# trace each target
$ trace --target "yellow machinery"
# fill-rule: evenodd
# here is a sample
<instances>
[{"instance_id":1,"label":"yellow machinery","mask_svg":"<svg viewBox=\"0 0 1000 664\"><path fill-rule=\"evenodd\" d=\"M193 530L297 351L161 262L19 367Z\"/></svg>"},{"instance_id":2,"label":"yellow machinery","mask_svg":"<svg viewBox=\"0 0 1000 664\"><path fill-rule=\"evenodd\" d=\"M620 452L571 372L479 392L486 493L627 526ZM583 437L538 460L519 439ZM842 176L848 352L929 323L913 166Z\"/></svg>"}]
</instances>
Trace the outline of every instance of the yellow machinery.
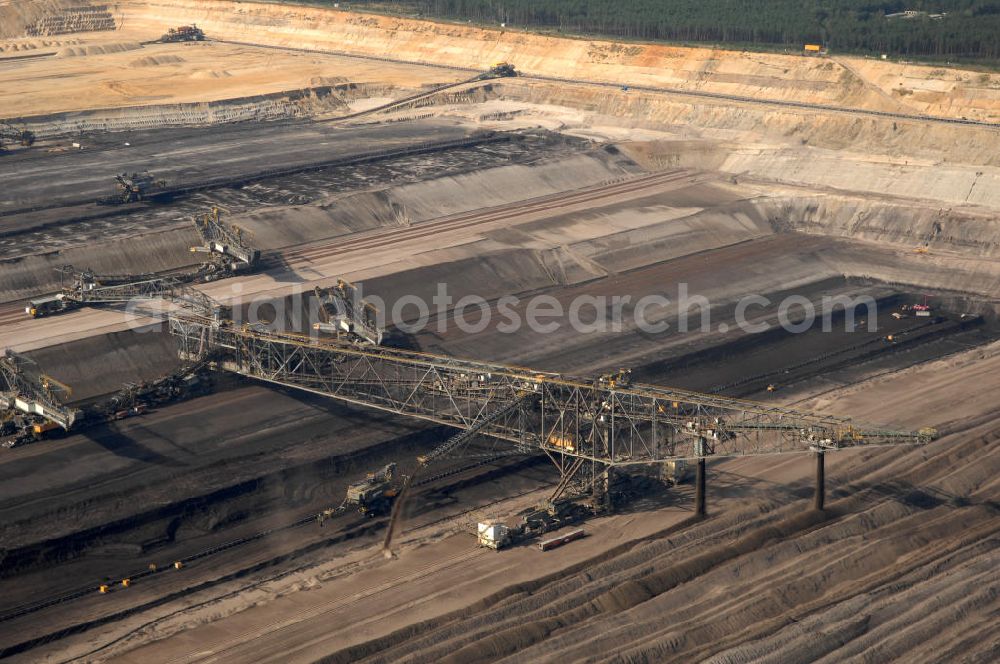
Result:
<instances>
[{"instance_id":1,"label":"yellow machinery","mask_svg":"<svg viewBox=\"0 0 1000 664\"><path fill-rule=\"evenodd\" d=\"M341 515L350 507L356 507L359 512L368 516L372 516L389 513L394 503L403 491L408 479L406 475L396 475L396 463L390 463L378 471L368 473L365 479L353 483L348 486L344 501L338 506L334 508L329 508L317 514L317 522L321 525L328 519Z\"/></svg>"},{"instance_id":2,"label":"yellow machinery","mask_svg":"<svg viewBox=\"0 0 1000 664\"><path fill-rule=\"evenodd\" d=\"M554 447L558 448L566 452L572 453L575 452L576 448L575 444L572 438L567 436L560 436L556 434L551 434L548 438L548 443Z\"/></svg>"},{"instance_id":3,"label":"yellow machinery","mask_svg":"<svg viewBox=\"0 0 1000 664\"><path fill-rule=\"evenodd\" d=\"M631 379L631 370L622 368L616 372L600 376L597 381L597 387L612 389L619 388L626 388L630 385Z\"/></svg>"},{"instance_id":4,"label":"yellow machinery","mask_svg":"<svg viewBox=\"0 0 1000 664\"><path fill-rule=\"evenodd\" d=\"M485 78L514 77L518 75L512 63L504 62L498 62L493 64L487 72L480 77Z\"/></svg>"},{"instance_id":5,"label":"yellow machinery","mask_svg":"<svg viewBox=\"0 0 1000 664\"><path fill-rule=\"evenodd\" d=\"M369 473L365 479L347 486L346 505L356 505L359 511L364 514L371 515L388 512L394 499L398 496L401 486L396 475L396 463L390 463L378 472Z\"/></svg>"},{"instance_id":6,"label":"yellow machinery","mask_svg":"<svg viewBox=\"0 0 1000 664\"><path fill-rule=\"evenodd\" d=\"M59 424L51 421L47 421L39 423L35 423L32 428L32 431L35 436L40 436L50 431L61 428Z\"/></svg>"}]
</instances>

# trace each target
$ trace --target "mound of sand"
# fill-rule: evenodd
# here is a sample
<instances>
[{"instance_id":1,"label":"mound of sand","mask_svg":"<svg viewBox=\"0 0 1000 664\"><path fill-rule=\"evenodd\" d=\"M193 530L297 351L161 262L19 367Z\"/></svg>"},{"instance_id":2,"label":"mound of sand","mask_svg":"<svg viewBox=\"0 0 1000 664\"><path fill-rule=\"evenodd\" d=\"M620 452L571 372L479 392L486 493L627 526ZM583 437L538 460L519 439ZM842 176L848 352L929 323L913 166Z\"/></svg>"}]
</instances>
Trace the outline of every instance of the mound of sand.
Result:
<instances>
[{"instance_id":1,"label":"mound of sand","mask_svg":"<svg viewBox=\"0 0 1000 664\"><path fill-rule=\"evenodd\" d=\"M171 64L176 64L186 62L184 58L176 55L162 55L158 56L149 56L130 61L129 66L135 68L139 68Z\"/></svg>"},{"instance_id":2,"label":"mound of sand","mask_svg":"<svg viewBox=\"0 0 1000 664\"><path fill-rule=\"evenodd\" d=\"M27 39L25 40L11 40L0 44L0 53L11 52L36 50L40 48L50 48L73 45L81 43L79 39L58 40L44 39Z\"/></svg>"},{"instance_id":3,"label":"mound of sand","mask_svg":"<svg viewBox=\"0 0 1000 664\"><path fill-rule=\"evenodd\" d=\"M191 74L189 78L196 79L210 79L227 78L232 76L231 72L224 70L204 70L200 71L197 71Z\"/></svg>"},{"instance_id":4,"label":"mound of sand","mask_svg":"<svg viewBox=\"0 0 1000 664\"><path fill-rule=\"evenodd\" d=\"M114 42L96 45L91 45L71 46L60 49L57 53L57 57L73 57L99 55L117 53L133 50L137 50L141 48L140 44L136 42Z\"/></svg>"},{"instance_id":5,"label":"mound of sand","mask_svg":"<svg viewBox=\"0 0 1000 664\"><path fill-rule=\"evenodd\" d=\"M34 50L38 48L37 44L30 42L15 42L4 46L0 46L0 52L8 51L12 52Z\"/></svg>"},{"instance_id":6,"label":"mound of sand","mask_svg":"<svg viewBox=\"0 0 1000 664\"><path fill-rule=\"evenodd\" d=\"M310 79L310 86L336 86L351 83L349 78L338 76L315 76Z\"/></svg>"}]
</instances>

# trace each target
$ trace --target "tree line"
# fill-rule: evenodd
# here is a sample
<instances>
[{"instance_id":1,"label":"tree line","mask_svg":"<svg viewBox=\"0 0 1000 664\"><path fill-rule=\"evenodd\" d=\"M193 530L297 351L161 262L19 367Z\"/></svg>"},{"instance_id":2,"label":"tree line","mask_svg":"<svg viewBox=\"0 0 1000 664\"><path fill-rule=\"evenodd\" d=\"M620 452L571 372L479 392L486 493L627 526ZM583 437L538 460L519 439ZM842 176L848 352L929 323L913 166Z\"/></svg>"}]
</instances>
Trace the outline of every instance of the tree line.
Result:
<instances>
[{"instance_id":1,"label":"tree line","mask_svg":"<svg viewBox=\"0 0 1000 664\"><path fill-rule=\"evenodd\" d=\"M339 5L457 20L470 20L475 23L551 29L568 33L604 35L616 38L803 48L804 44L820 44L833 51L947 59L1000 60L1000 0L889 0L881 3L875 0L407 0L356 0ZM918 12L914 17L890 16L907 10Z\"/></svg>"}]
</instances>

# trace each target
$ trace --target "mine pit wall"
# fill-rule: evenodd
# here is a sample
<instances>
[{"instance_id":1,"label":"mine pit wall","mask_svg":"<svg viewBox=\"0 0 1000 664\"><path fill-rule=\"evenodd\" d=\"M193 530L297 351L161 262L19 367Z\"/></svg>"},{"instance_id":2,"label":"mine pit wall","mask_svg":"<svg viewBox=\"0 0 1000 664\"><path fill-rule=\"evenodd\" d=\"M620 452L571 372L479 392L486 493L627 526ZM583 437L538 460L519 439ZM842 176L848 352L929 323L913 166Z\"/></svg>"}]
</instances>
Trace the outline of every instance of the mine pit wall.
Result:
<instances>
[{"instance_id":1,"label":"mine pit wall","mask_svg":"<svg viewBox=\"0 0 1000 664\"><path fill-rule=\"evenodd\" d=\"M978 72L950 70L943 76L934 75L934 69L860 60L864 67L848 67L833 59L670 46L554 37L508 30L496 30L285 4L179 0L125 1L121 7L123 26L155 36L179 22L197 23L211 38L288 47L345 52L433 64L483 69L497 61L510 61L525 73L628 84L704 90L716 93L914 113L927 113L978 119L1000 118L1000 89L983 80ZM892 93L903 81L914 94L904 96Z\"/></svg>"},{"instance_id":2,"label":"mine pit wall","mask_svg":"<svg viewBox=\"0 0 1000 664\"><path fill-rule=\"evenodd\" d=\"M79 3L71 7L64 8L56 13L46 15L26 27L25 33L29 36L49 36L82 32L101 31L112 31L116 29L116 21L109 10L109 6L104 4L88 5L84 3Z\"/></svg>"},{"instance_id":3,"label":"mine pit wall","mask_svg":"<svg viewBox=\"0 0 1000 664\"><path fill-rule=\"evenodd\" d=\"M472 259L493 273L491 292L496 288L510 292L530 289L527 274L545 274L546 285L576 283L778 233L795 232L844 239L821 255L814 267L842 276L936 290L945 284L958 293L994 301L1000 291L1000 222L988 216L830 195L805 198L758 198L691 213L681 217L586 240L573 241L574 223L593 224L572 214L557 220L566 238L563 245L531 237L532 223L518 229L488 231L484 241L467 249L438 252L441 263ZM378 192L361 192L322 205L267 209L239 217L238 224L254 233L264 250L276 249L288 243L332 239L361 229L397 225L403 215L413 224L484 202L497 205L524 195L540 195L567 187L570 174L578 186L599 182L615 174L604 161L583 155L538 166L510 166L392 188ZM186 226L102 244L79 246L0 263L0 301L21 300L60 288L56 268L67 263L108 274L174 271L196 267L200 257L189 250L198 241L192 228ZM444 272L435 280L465 283ZM929 254L916 254L913 249L927 245ZM525 189L525 178L532 178L533 186ZM466 192L467 196L455 198L454 191Z\"/></svg>"},{"instance_id":4,"label":"mine pit wall","mask_svg":"<svg viewBox=\"0 0 1000 664\"><path fill-rule=\"evenodd\" d=\"M632 91L627 94L604 89L507 79L467 90L425 98L412 107L412 116L418 116L420 107L432 105L471 105L491 100L534 105L524 112L546 115L555 107L587 114L575 122L584 125L625 127L676 133L678 139L622 144L625 153L650 170L685 167L726 172L745 177L806 186L834 187L849 192L864 192L939 201L951 205L978 205L1000 207L1000 157L994 147L1000 139L1000 128L955 125L828 112L807 111L752 104L735 105L690 98Z\"/></svg>"},{"instance_id":5,"label":"mine pit wall","mask_svg":"<svg viewBox=\"0 0 1000 664\"><path fill-rule=\"evenodd\" d=\"M824 196L767 199L776 230L792 230L831 237L838 237L913 248L927 246L931 251L942 250L969 258L991 258L1000 260L1000 218L982 211L944 209L905 204L887 204L858 198L831 194Z\"/></svg>"},{"instance_id":6,"label":"mine pit wall","mask_svg":"<svg viewBox=\"0 0 1000 664\"><path fill-rule=\"evenodd\" d=\"M0 300L10 302L53 292L60 288L61 276L55 269L68 264L81 269L90 269L99 274L127 274L160 273L198 265L205 256L192 253L189 249L199 242L192 226L187 225L180 228L104 243L96 243L0 262Z\"/></svg>"},{"instance_id":7,"label":"mine pit wall","mask_svg":"<svg viewBox=\"0 0 1000 664\"><path fill-rule=\"evenodd\" d=\"M15 0L0 4L0 38L35 37L93 31L106 31L115 30L117 26L117 6L98 2L91 3L84 0Z\"/></svg>"},{"instance_id":8,"label":"mine pit wall","mask_svg":"<svg viewBox=\"0 0 1000 664\"><path fill-rule=\"evenodd\" d=\"M940 164L969 164L1000 167L1000 156L994 148L1000 136L999 128L948 124L857 115L845 113L790 109L762 104L735 104L678 96L630 91L626 94L600 87L560 85L522 80L506 80L493 83L494 96L500 99L578 109L591 115L590 121L599 125L601 119L619 126L673 131L686 139L708 138L732 142L727 147L731 153L754 155L764 141L800 148L805 146L870 154L885 154L906 161L903 155L925 159L925 163L912 163L913 168Z\"/></svg>"},{"instance_id":9,"label":"mine pit wall","mask_svg":"<svg viewBox=\"0 0 1000 664\"><path fill-rule=\"evenodd\" d=\"M107 334L39 349L26 353L50 375L71 387L73 391L70 403L80 404L108 396L122 389L126 383L137 383L153 380L178 370L182 364L177 352L176 340L158 324L132 330Z\"/></svg>"},{"instance_id":10,"label":"mine pit wall","mask_svg":"<svg viewBox=\"0 0 1000 664\"><path fill-rule=\"evenodd\" d=\"M60 113L19 118L9 118L5 121L31 130L39 140L89 132L108 132L193 126L205 126L241 122L255 122L316 116L320 114L343 111L348 106L347 101L366 96L384 93L386 89L367 85L344 84L335 86L324 86L210 102L182 104L138 106L113 109Z\"/></svg>"},{"instance_id":11,"label":"mine pit wall","mask_svg":"<svg viewBox=\"0 0 1000 664\"><path fill-rule=\"evenodd\" d=\"M1000 300L1000 219L985 213L904 205L888 205L875 201L832 195L810 198L768 199L770 218L776 230L786 230L849 240L823 253L822 260L845 276L893 285L904 289L919 289L955 296L968 296L973 301L981 300L987 310ZM926 248L928 253L917 253L917 248Z\"/></svg>"},{"instance_id":12,"label":"mine pit wall","mask_svg":"<svg viewBox=\"0 0 1000 664\"><path fill-rule=\"evenodd\" d=\"M350 197L366 205L388 206L401 212L409 223L418 223L448 215L511 203L558 192L562 192L598 184L640 172L634 166L603 151L598 150L585 154L531 164L519 164L488 169L401 185L377 193L378 200L373 200L370 194L362 193Z\"/></svg>"},{"instance_id":13,"label":"mine pit wall","mask_svg":"<svg viewBox=\"0 0 1000 664\"><path fill-rule=\"evenodd\" d=\"M535 164L504 166L393 187L378 191L363 191L305 206L269 206L232 218L238 225L254 234L255 242L264 250L278 249L289 245L331 239L354 232L429 220L440 216L596 184L620 177L626 173L627 163L603 150ZM199 241L192 224L186 223L174 228L129 238L100 242L0 262L0 301L18 300L57 290L60 276L54 268L69 264L107 274L128 274L168 271L196 266L205 256L189 252Z\"/></svg>"}]
</instances>

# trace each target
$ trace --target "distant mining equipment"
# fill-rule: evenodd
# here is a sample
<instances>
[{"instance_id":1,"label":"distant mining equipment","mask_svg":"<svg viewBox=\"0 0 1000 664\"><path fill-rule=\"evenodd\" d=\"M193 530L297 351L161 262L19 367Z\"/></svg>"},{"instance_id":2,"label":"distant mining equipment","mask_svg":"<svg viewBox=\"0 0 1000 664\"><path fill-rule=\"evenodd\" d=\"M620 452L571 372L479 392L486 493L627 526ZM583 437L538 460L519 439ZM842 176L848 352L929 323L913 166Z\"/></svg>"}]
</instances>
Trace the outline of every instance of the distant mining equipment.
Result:
<instances>
[{"instance_id":1,"label":"distant mining equipment","mask_svg":"<svg viewBox=\"0 0 1000 664\"><path fill-rule=\"evenodd\" d=\"M209 213L194 218L194 225L202 241L202 245L190 248L192 252L208 253L211 259L199 269L196 281L205 282L254 271L259 266L261 251L253 245L253 238L252 234L233 224L223 222L221 218L221 210L214 206Z\"/></svg>"},{"instance_id":2,"label":"distant mining equipment","mask_svg":"<svg viewBox=\"0 0 1000 664\"><path fill-rule=\"evenodd\" d=\"M6 146L13 143L25 147L29 147L33 145L35 141L35 137L34 133L26 128L19 129L7 123L0 122L0 154L8 149Z\"/></svg>"},{"instance_id":3,"label":"distant mining equipment","mask_svg":"<svg viewBox=\"0 0 1000 664\"><path fill-rule=\"evenodd\" d=\"M218 208L213 208L211 212L193 220L203 244L191 248L192 252L208 253L211 258L196 271L171 275L137 274L102 275L89 270L79 270L68 264L57 269L62 275L62 287L59 292L31 298L25 306L25 312L35 319L90 305L125 304L140 300L168 300L210 316L218 310L218 304L188 284L202 283L251 272L259 267L261 251L253 245L251 235L234 225L223 222Z\"/></svg>"},{"instance_id":4,"label":"distant mining equipment","mask_svg":"<svg viewBox=\"0 0 1000 664\"><path fill-rule=\"evenodd\" d=\"M104 400L79 408L66 405L66 401L73 395L71 388L50 376L43 374L37 365L27 356L8 350L0 359L0 447L11 448L46 439L54 438L79 429L140 415L159 405L204 394L210 391L212 384L204 364L195 364L152 380L135 383L127 383L116 393Z\"/></svg>"},{"instance_id":5,"label":"distant mining equipment","mask_svg":"<svg viewBox=\"0 0 1000 664\"><path fill-rule=\"evenodd\" d=\"M59 429L68 431L80 414L76 409L63 405L72 392L69 387L57 380L42 373L37 364L26 356L8 349L0 360L0 440L3 447L11 447L38 439L47 432Z\"/></svg>"},{"instance_id":6,"label":"distant mining equipment","mask_svg":"<svg viewBox=\"0 0 1000 664\"><path fill-rule=\"evenodd\" d=\"M360 291L355 285L339 278L334 287L315 287L314 294L319 304L318 315L319 321L312 326L316 331L333 335L339 338L344 337L349 340L376 346L382 344L384 331L379 324L375 307L360 296Z\"/></svg>"},{"instance_id":7,"label":"distant mining equipment","mask_svg":"<svg viewBox=\"0 0 1000 664\"><path fill-rule=\"evenodd\" d=\"M99 205L116 205L133 203L142 201L158 190L162 190L166 184L164 180L156 180L147 170L141 173L134 172L130 174L126 172L115 175L115 192L108 196L97 201Z\"/></svg>"},{"instance_id":8,"label":"distant mining equipment","mask_svg":"<svg viewBox=\"0 0 1000 664\"><path fill-rule=\"evenodd\" d=\"M511 77L519 76L513 64L506 62L499 62L492 65L489 69L478 78L485 79Z\"/></svg>"},{"instance_id":9,"label":"distant mining equipment","mask_svg":"<svg viewBox=\"0 0 1000 664\"><path fill-rule=\"evenodd\" d=\"M177 28L171 28L158 40L162 43L174 43L179 42L202 41L206 39L204 32L194 24L186 26L181 26Z\"/></svg>"}]
</instances>

